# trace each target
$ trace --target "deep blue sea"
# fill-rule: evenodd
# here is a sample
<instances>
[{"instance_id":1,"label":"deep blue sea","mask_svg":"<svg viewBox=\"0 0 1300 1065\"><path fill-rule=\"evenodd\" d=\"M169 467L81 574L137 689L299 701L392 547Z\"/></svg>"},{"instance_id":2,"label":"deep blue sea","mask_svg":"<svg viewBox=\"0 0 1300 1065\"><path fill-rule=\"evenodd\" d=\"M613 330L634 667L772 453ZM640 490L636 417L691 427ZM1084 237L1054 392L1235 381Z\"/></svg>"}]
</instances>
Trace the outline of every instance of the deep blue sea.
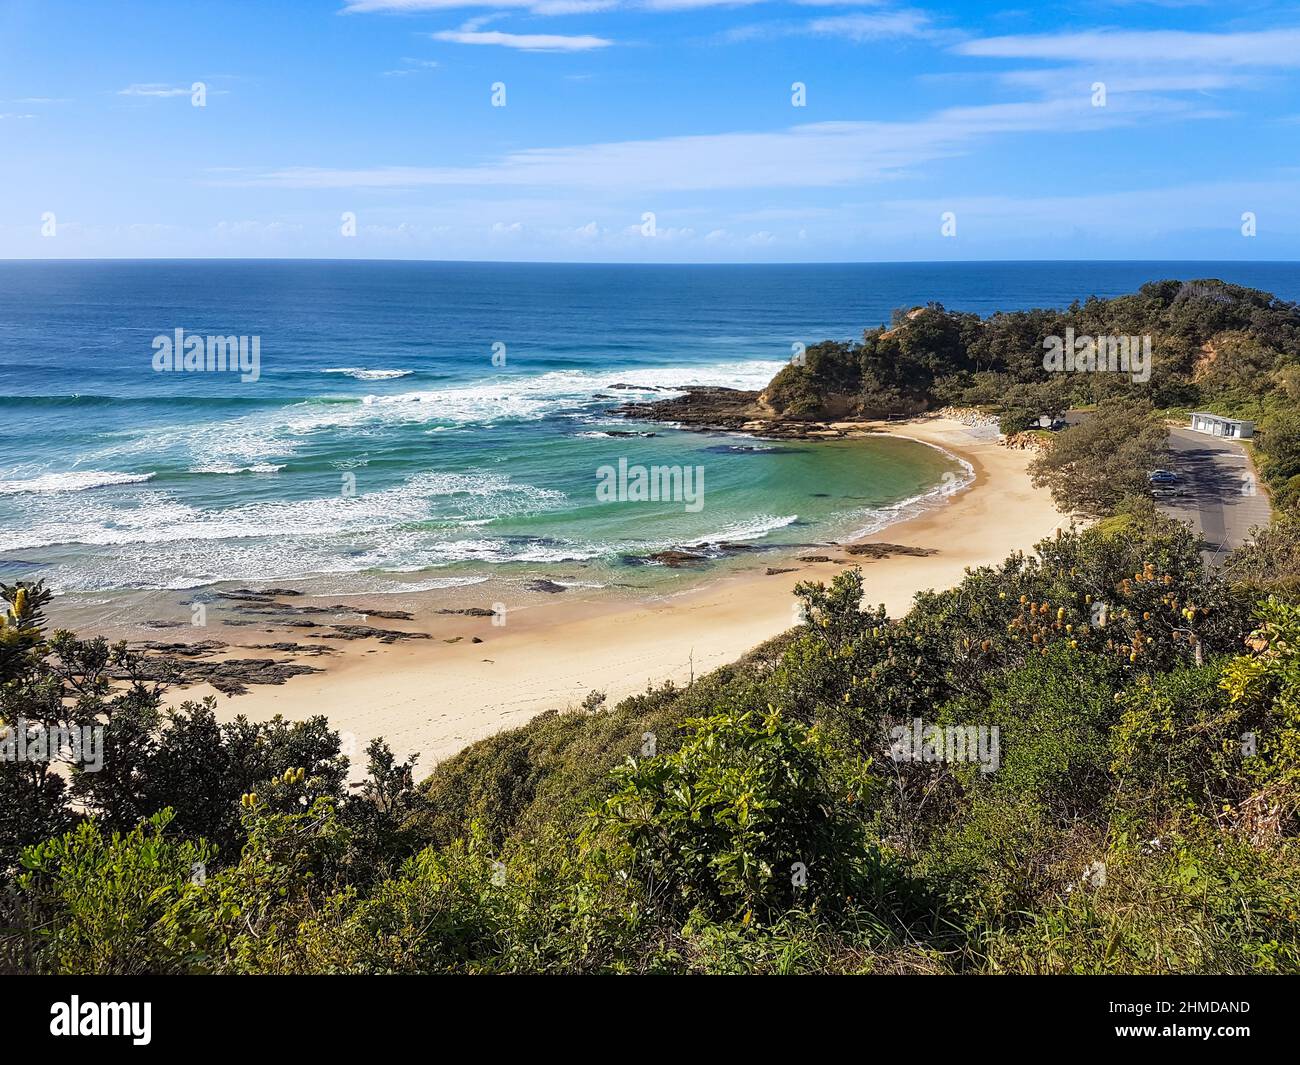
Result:
<instances>
[{"instance_id":1,"label":"deep blue sea","mask_svg":"<svg viewBox=\"0 0 1300 1065\"><path fill-rule=\"evenodd\" d=\"M944 454L908 441L776 445L621 422L604 412L619 400L667 395L686 384L762 387L801 342L854 337L900 308L936 299L951 308L986 313L1122 294L1151 279L1217 277L1300 299L1300 263L1053 263L682 266L536 265L334 261L0 262L0 577L44 577L59 589L190 588L218 581L310 580L337 592L452 587L502 573L539 576L559 572L577 584L622 583L649 569L628 560L660 548L725 540L767 544L811 543L880 526L960 469ZM604 503L596 497L597 470L620 461L704 470L703 504L694 510L677 501ZM258 337L258 380L244 382L236 372L159 372L154 338L186 334Z\"/></svg>"}]
</instances>

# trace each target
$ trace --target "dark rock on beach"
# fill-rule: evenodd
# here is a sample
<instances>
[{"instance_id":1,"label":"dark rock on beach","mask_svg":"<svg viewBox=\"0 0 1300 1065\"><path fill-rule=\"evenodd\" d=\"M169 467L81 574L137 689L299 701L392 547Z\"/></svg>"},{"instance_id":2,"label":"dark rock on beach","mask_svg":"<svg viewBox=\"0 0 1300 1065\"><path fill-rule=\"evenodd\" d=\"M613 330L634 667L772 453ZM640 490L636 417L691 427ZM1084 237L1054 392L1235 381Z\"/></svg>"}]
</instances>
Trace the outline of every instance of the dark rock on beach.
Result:
<instances>
[{"instance_id":1,"label":"dark rock on beach","mask_svg":"<svg viewBox=\"0 0 1300 1065\"><path fill-rule=\"evenodd\" d=\"M266 599L274 597L292 597L304 594L294 589L280 588L272 588L260 590L245 588L231 590L217 593L217 597L231 599Z\"/></svg>"},{"instance_id":2,"label":"dark rock on beach","mask_svg":"<svg viewBox=\"0 0 1300 1065\"><path fill-rule=\"evenodd\" d=\"M426 633L384 629L366 625L335 625L332 633L322 634L320 638L327 639L353 640L375 638L382 643L390 644L398 640L427 640L432 638Z\"/></svg>"},{"instance_id":3,"label":"dark rock on beach","mask_svg":"<svg viewBox=\"0 0 1300 1065\"><path fill-rule=\"evenodd\" d=\"M860 544L850 545L845 548L846 552L851 555L871 559L881 559L896 555L924 557L936 554L936 549L915 547L911 546L887 543L877 543L875 544Z\"/></svg>"},{"instance_id":4,"label":"dark rock on beach","mask_svg":"<svg viewBox=\"0 0 1300 1065\"><path fill-rule=\"evenodd\" d=\"M230 659L223 661L181 659L160 655L147 657L137 667L137 675L145 678L183 685L207 683L223 694L230 695L246 694L249 685L281 685L294 676L320 672L319 668L294 662L269 659ZM116 679L128 679L124 670L111 674Z\"/></svg>"},{"instance_id":5,"label":"dark rock on beach","mask_svg":"<svg viewBox=\"0 0 1300 1065\"><path fill-rule=\"evenodd\" d=\"M185 657L197 657L206 656L225 649L229 646L226 642L209 639L192 643L149 641L139 641L130 645L133 649L137 649L156 652L167 655L179 655Z\"/></svg>"},{"instance_id":6,"label":"dark rock on beach","mask_svg":"<svg viewBox=\"0 0 1300 1065\"><path fill-rule=\"evenodd\" d=\"M252 649L261 649L297 653L311 656L330 655L338 653L338 649L318 644L303 644L292 641L279 641L270 643L249 645Z\"/></svg>"}]
</instances>

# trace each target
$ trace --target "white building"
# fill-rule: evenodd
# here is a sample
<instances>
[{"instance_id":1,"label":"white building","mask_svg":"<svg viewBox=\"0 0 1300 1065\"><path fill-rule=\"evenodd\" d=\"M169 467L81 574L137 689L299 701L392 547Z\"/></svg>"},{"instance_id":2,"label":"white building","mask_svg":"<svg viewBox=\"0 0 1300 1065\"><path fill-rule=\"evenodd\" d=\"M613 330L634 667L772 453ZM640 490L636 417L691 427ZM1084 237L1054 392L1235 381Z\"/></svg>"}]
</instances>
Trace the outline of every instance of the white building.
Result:
<instances>
[{"instance_id":1,"label":"white building","mask_svg":"<svg viewBox=\"0 0 1300 1065\"><path fill-rule=\"evenodd\" d=\"M1191 415L1191 430L1221 437L1240 439L1247 439L1253 436L1254 422L1222 417L1206 412L1196 412Z\"/></svg>"}]
</instances>

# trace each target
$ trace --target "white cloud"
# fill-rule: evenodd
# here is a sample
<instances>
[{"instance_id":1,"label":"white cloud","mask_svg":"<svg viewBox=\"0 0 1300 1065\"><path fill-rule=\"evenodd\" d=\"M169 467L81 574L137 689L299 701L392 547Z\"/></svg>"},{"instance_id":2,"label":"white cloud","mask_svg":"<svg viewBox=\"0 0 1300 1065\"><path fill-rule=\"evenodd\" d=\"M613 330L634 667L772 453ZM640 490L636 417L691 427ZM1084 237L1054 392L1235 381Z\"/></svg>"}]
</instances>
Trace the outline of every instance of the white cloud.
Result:
<instances>
[{"instance_id":1,"label":"white cloud","mask_svg":"<svg viewBox=\"0 0 1300 1065\"><path fill-rule=\"evenodd\" d=\"M583 51L607 47L612 44L611 40L590 35L518 34L499 31L484 31L457 30L437 32L431 35L435 40L468 45L501 46L526 51Z\"/></svg>"},{"instance_id":2,"label":"white cloud","mask_svg":"<svg viewBox=\"0 0 1300 1065\"><path fill-rule=\"evenodd\" d=\"M906 10L873 14L857 13L813 19L806 27L806 32L816 35L843 37L856 42L862 42L886 38L920 36L929 31L931 24L929 17L922 12Z\"/></svg>"},{"instance_id":3,"label":"white cloud","mask_svg":"<svg viewBox=\"0 0 1300 1065\"><path fill-rule=\"evenodd\" d=\"M1098 64L1135 63L1194 64L1225 67L1300 67L1300 29L1276 29L1266 31L1226 33L1201 33L1177 31L1135 31L1105 30L1057 34L1003 36L966 41L953 47L960 54L983 57L1037 59Z\"/></svg>"},{"instance_id":4,"label":"white cloud","mask_svg":"<svg viewBox=\"0 0 1300 1065\"><path fill-rule=\"evenodd\" d=\"M965 153L989 137L1020 132L1073 133L1101 129L1163 114L1194 115L1192 110L1173 101L1132 98L1103 109L1093 108L1085 95L1028 102L951 108L912 122L830 122L802 125L771 132L735 132L521 150L484 165L461 167L379 167L360 169L295 167L265 172L234 182L245 185L324 189L450 186L681 190L831 187L893 178L922 163Z\"/></svg>"},{"instance_id":5,"label":"white cloud","mask_svg":"<svg viewBox=\"0 0 1300 1065\"><path fill-rule=\"evenodd\" d=\"M1208 92L1230 88L1247 87L1256 83L1258 76L1208 71L1185 70L1180 65L1167 71L1134 69L1133 64L1104 64L1073 67L1064 71L1060 68L1010 71L998 75L998 80L1008 85L1035 89L1047 94L1089 92L1092 82L1099 80L1104 81L1108 92Z\"/></svg>"},{"instance_id":6,"label":"white cloud","mask_svg":"<svg viewBox=\"0 0 1300 1065\"><path fill-rule=\"evenodd\" d=\"M187 86L183 87L173 87L162 84L133 84L118 91L118 95L142 97L157 97L161 98L191 95L192 88Z\"/></svg>"},{"instance_id":7,"label":"white cloud","mask_svg":"<svg viewBox=\"0 0 1300 1065\"><path fill-rule=\"evenodd\" d=\"M735 42L794 36L837 37L857 43L893 38L911 38L932 37L936 32L928 15L912 8L871 13L857 12L840 15L823 16L803 22L775 21L733 27L721 35L723 40ZM829 2L816 6L831 6Z\"/></svg>"}]
</instances>

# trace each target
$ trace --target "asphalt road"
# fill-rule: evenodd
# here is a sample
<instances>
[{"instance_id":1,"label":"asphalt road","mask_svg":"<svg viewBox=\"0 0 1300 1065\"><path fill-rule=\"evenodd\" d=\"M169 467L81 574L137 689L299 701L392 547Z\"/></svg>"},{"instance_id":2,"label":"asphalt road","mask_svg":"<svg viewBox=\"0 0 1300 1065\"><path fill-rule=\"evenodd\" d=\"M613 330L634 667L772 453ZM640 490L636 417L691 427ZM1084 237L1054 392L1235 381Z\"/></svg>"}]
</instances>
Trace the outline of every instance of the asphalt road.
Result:
<instances>
[{"instance_id":1,"label":"asphalt road","mask_svg":"<svg viewBox=\"0 0 1300 1065\"><path fill-rule=\"evenodd\" d=\"M1241 443L1180 428L1170 430L1169 443L1171 453L1165 467L1179 473L1183 481L1173 489L1157 492L1157 504L1163 512L1181 521L1189 522L1201 534L1206 546L1205 556L1209 561L1220 562L1227 553L1249 540L1252 528L1267 526L1271 519L1271 509L1266 492L1259 484L1250 458Z\"/></svg>"}]
</instances>

